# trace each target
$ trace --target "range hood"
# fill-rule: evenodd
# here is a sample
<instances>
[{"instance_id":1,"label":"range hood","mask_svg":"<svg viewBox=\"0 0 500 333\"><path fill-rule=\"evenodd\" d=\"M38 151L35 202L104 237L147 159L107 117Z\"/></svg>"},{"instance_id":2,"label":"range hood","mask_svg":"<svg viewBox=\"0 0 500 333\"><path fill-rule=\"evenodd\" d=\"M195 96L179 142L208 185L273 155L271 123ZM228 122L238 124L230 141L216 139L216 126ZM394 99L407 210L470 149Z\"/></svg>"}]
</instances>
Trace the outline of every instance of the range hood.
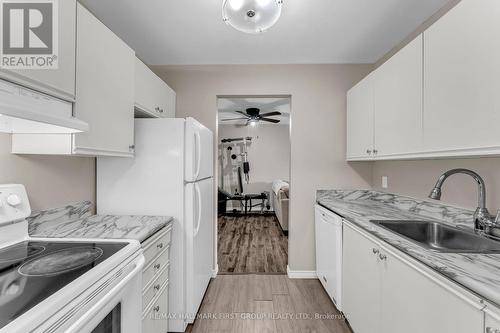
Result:
<instances>
[{"instance_id":1,"label":"range hood","mask_svg":"<svg viewBox=\"0 0 500 333\"><path fill-rule=\"evenodd\" d=\"M88 131L89 127L87 123L73 117L72 112L73 104L17 85L0 79L0 132L8 133L33 134L67 134Z\"/></svg>"}]
</instances>

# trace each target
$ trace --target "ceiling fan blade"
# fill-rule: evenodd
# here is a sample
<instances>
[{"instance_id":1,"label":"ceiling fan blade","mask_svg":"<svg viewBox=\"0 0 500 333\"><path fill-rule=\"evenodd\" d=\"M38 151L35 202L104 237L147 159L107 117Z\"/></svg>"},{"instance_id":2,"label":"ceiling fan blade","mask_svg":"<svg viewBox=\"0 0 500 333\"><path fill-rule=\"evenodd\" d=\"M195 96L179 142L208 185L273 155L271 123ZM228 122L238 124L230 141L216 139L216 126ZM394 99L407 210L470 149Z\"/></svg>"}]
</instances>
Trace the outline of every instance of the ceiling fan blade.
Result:
<instances>
[{"instance_id":1,"label":"ceiling fan blade","mask_svg":"<svg viewBox=\"0 0 500 333\"><path fill-rule=\"evenodd\" d=\"M249 118L231 118L229 119L221 119L221 121L229 121L242 120L246 120Z\"/></svg>"},{"instance_id":2,"label":"ceiling fan blade","mask_svg":"<svg viewBox=\"0 0 500 333\"><path fill-rule=\"evenodd\" d=\"M262 118L259 120L273 123L279 123L280 121L280 120L268 118Z\"/></svg>"},{"instance_id":3,"label":"ceiling fan blade","mask_svg":"<svg viewBox=\"0 0 500 333\"><path fill-rule=\"evenodd\" d=\"M234 112L244 116L247 118L250 118L250 116L244 112L242 111L234 111Z\"/></svg>"},{"instance_id":4,"label":"ceiling fan blade","mask_svg":"<svg viewBox=\"0 0 500 333\"><path fill-rule=\"evenodd\" d=\"M278 116L282 114L281 112L275 111L274 112L270 112L262 114L259 116L263 117Z\"/></svg>"}]
</instances>

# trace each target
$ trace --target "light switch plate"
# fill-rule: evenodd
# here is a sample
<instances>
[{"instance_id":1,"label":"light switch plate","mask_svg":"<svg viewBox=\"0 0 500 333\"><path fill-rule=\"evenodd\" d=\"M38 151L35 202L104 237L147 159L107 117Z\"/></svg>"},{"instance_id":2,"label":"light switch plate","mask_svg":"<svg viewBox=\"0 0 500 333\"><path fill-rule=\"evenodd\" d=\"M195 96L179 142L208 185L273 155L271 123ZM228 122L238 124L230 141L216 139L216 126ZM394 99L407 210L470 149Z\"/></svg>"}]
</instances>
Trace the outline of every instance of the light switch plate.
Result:
<instances>
[{"instance_id":1,"label":"light switch plate","mask_svg":"<svg viewBox=\"0 0 500 333\"><path fill-rule=\"evenodd\" d=\"M386 176L382 176L382 187L383 189L387 189L388 187L388 177Z\"/></svg>"}]
</instances>

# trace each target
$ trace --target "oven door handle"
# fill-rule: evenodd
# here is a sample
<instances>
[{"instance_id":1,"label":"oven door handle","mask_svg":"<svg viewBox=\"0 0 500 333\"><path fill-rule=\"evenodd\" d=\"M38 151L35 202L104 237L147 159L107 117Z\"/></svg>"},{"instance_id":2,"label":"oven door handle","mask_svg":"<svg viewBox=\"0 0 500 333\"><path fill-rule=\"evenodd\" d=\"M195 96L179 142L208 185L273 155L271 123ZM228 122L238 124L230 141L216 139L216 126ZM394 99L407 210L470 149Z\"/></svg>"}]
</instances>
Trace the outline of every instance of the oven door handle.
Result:
<instances>
[{"instance_id":1,"label":"oven door handle","mask_svg":"<svg viewBox=\"0 0 500 333\"><path fill-rule=\"evenodd\" d=\"M139 260L133 264L134 268L129 272L125 278L121 281L107 293L105 297L102 298L81 317L66 331L67 333L72 332L76 333L81 331L84 326L88 323L89 319L96 316L100 311L108 302L108 301L116 296L123 288L127 284L139 273L141 273L144 266L145 260L144 256L142 254Z\"/></svg>"}]
</instances>

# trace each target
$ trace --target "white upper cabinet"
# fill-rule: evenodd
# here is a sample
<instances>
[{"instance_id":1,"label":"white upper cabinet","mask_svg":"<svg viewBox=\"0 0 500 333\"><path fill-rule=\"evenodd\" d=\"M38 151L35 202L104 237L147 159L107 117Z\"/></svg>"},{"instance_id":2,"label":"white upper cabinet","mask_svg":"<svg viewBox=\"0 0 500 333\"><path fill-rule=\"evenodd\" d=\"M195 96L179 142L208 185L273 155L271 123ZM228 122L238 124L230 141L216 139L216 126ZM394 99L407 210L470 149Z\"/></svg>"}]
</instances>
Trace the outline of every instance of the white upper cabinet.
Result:
<instances>
[{"instance_id":1,"label":"white upper cabinet","mask_svg":"<svg viewBox=\"0 0 500 333\"><path fill-rule=\"evenodd\" d=\"M425 84L424 111L424 133L425 147L428 151L459 155L500 153L500 42L500 0L463 0L454 8L425 32L424 80ZM459 152L465 149L470 151Z\"/></svg>"},{"instance_id":2,"label":"white upper cabinet","mask_svg":"<svg viewBox=\"0 0 500 333\"><path fill-rule=\"evenodd\" d=\"M421 35L348 92L348 129L347 160L368 160L458 157L500 155L500 60L500 0L462 0ZM367 132L368 106L373 100L374 138L371 158L367 158Z\"/></svg>"},{"instance_id":3,"label":"white upper cabinet","mask_svg":"<svg viewBox=\"0 0 500 333\"><path fill-rule=\"evenodd\" d=\"M139 114L145 113L147 115L154 117L175 117L176 95L174 91L162 80L154 73L140 60L136 57L135 64L135 106Z\"/></svg>"},{"instance_id":4,"label":"white upper cabinet","mask_svg":"<svg viewBox=\"0 0 500 333\"><path fill-rule=\"evenodd\" d=\"M375 130L374 157L389 157L395 155L401 155L418 152L422 147L422 72L423 42L422 35L420 35L380 67L373 74L373 91L375 122Z\"/></svg>"},{"instance_id":5,"label":"white upper cabinet","mask_svg":"<svg viewBox=\"0 0 500 333\"><path fill-rule=\"evenodd\" d=\"M5 79L41 92L69 101L73 101L75 96L75 47L76 25L76 0L65 0L58 2L58 13L59 35L58 46L59 50L58 63L58 69L50 70L43 69L29 70L12 70L0 69L0 77Z\"/></svg>"},{"instance_id":6,"label":"white upper cabinet","mask_svg":"<svg viewBox=\"0 0 500 333\"><path fill-rule=\"evenodd\" d=\"M86 9L78 3L77 14L77 51L76 74L76 93L75 116L89 124L90 128L88 132L76 134L74 140L73 153L86 155L125 156L132 156L134 148L134 90L135 68L135 52Z\"/></svg>"},{"instance_id":7,"label":"white upper cabinet","mask_svg":"<svg viewBox=\"0 0 500 333\"><path fill-rule=\"evenodd\" d=\"M347 93L347 157L351 160L364 160L372 158L373 150L374 133L373 90L373 77L370 75L360 82Z\"/></svg>"}]
</instances>

